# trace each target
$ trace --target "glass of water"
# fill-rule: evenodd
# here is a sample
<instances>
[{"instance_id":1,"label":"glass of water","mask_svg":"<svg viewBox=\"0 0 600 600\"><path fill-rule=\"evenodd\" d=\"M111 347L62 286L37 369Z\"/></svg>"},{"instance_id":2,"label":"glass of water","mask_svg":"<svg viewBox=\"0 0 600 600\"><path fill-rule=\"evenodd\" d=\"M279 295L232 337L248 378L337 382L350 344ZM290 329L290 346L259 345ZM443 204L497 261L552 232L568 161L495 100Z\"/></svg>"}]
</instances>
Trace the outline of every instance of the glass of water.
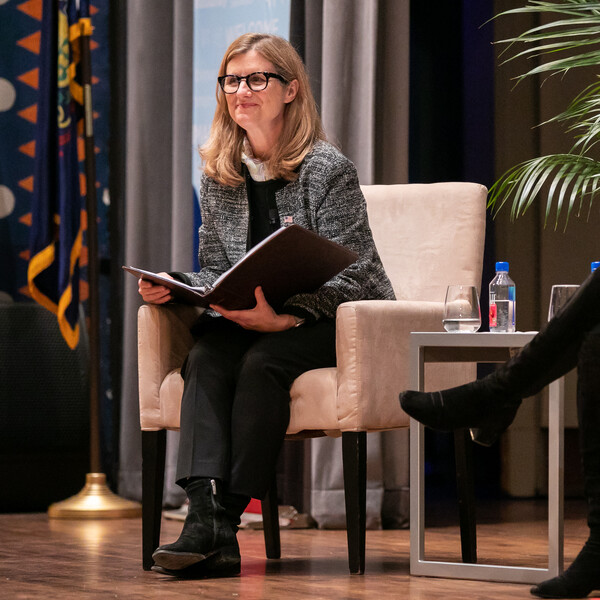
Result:
<instances>
[{"instance_id":1,"label":"glass of water","mask_svg":"<svg viewBox=\"0 0 600 600\"><path fill-rule=\"evenodd\" d=\"M575 293L576 293L580 286L575 284L571 285L561 284L561 285L552 285L551 295L548 314L548 320L551 320L567 303Z\"/></svg>"},{"instance_id":2,"label":"glass of water","mask_svg":"<svg viewBox=\"0 0 600 600\"><path fill-rule=\"evenodd\" d=\"M443 325L447 332L475 332L481 327L481 317L478 292L476 286L458 285L452 285L447 288L444 310Z\"/></svg>"}]
</instances>

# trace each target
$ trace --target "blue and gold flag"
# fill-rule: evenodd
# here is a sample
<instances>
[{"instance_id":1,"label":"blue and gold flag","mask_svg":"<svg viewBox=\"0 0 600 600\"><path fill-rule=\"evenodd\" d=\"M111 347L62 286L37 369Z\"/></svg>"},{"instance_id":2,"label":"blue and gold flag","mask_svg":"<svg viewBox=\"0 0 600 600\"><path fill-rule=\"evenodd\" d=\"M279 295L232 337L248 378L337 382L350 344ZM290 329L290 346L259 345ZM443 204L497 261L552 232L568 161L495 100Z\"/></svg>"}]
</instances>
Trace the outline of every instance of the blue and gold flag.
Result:
<instances>
[{"instance_id":1,"label":"blue and gold flag","mask_svg":"<svg viewBox=\"0 0 600 600\"><path fill-rule=\"evenodd\" d=\"M77 148L78 124L83 118L83 94L79 74L80 49L81 35L91 35L88 0L44 0L41 37L36 142L28 282L30 293L34 300L57 315L60 330L69 347L74 348L79 342L79 285L80 261L83 242L84 181L80 173Z\"/></svg>"}]
</instances>

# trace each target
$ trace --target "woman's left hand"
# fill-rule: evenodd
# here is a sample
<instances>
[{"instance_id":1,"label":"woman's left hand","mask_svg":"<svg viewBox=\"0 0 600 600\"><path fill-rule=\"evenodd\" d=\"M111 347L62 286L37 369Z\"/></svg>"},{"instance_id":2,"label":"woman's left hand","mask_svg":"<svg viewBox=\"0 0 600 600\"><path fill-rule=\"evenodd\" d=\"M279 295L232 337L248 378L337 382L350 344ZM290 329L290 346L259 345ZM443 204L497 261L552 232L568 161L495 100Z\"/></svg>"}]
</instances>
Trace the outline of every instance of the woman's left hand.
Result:
<instances>
[{"instance_id":1,"label":"woman's left hand","mask_svg":"<svg viewBox=\"0 0 600 600\"><path fill-rule=\"evenodd\" d=\"M256 306L252 309L244 310L235 310L231 311L217 305L210 305L211 308L226 318L238 324L242 327L246 329L262 332L270 332L283 331L294 327L296 322L293 316L286 314L277 314L268 303L260 286L255 289Z\"/></svg>"}]
</instances>

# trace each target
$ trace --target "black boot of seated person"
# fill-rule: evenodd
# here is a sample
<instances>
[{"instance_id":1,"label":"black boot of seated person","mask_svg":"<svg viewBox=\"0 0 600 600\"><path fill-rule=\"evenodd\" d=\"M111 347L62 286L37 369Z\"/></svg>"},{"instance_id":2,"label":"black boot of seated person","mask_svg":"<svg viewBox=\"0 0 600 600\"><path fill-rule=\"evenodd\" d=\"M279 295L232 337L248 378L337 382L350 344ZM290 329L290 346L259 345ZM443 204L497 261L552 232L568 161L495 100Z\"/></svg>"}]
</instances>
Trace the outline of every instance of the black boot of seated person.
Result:
<instances>
[{"instance_id":1,"label":"black boot of seated person","mask_svg":"<svg viewBox=\"0 0 600 600\"><path fill-rule=\"evenodd\" d=\"M521 403L521 399L516 394L510 394L498 384L496 377L490 376L455 388L430 393L409 391L400 394L400 403L405 412L431 429L442 431L451 431L461 428L471 428L473 440L484 446L490 446L497 438L512 422Z\"/></svg>"},{"instance_id":2,"label":"black boot of seated person","mask_svg":"<svg viewBox=\"0 0 600 600\"><path fill-rule=\"evenodd\" d=\"M483 445L491 445L513 420L523 398L536 394L551 382L565 374L576 366L578 353L586 334L600 322L600 269L589 276L569 302L519 353L486 377L468 384L442 391L428 393L409 391L400 394L400 403L405 412L430 428L445 431L461 428L471 428L473 440Z\"/></svg>"},{"instance_id":3,"label":"black boot of seated person","mask_svg":"<svg viewBox=\"0 0 600 600\"><path fill-rule=\"evenodd\" d=\"M541 583L530 590L533 595L544 598L585 598L591 591L600 590L600 405L600 332L593 332L583 343L578 364L578 387L577 394L580 443L584 475L584 492L588 505L588 524L591 534L576 558L566 571L559 576Z\"/></svg>"},{"instance_id":4,"label":"black boot of seated person","mask_svg":"<svg viewBox=\"0 0 600 600\"><path fill-rule=\"evenodd\" d=\"M192 568L200 569L203 565L220 571L235 570L239 573L240 563L239 548L235 533L226 516L222 501L221 482L215 479L203 478L190 479L185 489L189 500L189 510L180 536L176 542L161 546L153 553L153 560L157 566L172 574Z\"/></svg>"}]
</instances>

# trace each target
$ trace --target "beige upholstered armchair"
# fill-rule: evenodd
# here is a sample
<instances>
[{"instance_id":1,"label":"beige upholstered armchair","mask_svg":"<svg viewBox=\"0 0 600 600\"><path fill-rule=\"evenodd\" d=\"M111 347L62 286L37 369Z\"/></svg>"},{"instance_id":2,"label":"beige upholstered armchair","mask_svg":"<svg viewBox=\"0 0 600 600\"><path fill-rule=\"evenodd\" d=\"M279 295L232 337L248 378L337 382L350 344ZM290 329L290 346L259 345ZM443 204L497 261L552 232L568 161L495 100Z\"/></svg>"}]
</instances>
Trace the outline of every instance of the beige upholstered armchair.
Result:
<instances>
[{"instance_id":1,"label":"beige upholstered armchair","mask_svg":"<svg viewBox=\"0 0 600 600\"><path fill-rule=\"evenodd\" d=\"M376 244L397 296L397 301L362 301L345 303L337 310L337 367L310 371L300 376L291 387L291 416L288 431L289 436L342 435L349 560L350 572L363 573L365 548L366 433L408 427L409 418L400 408L398 395L409 383L409 335L411 331L442 331L442 315L446 288L450 283L480 286L485 232L485 209L487 190L481 185L469 183L436 183L380 186L363 186L371 226ZM160 306L144 305L139 310L138 329L140 414L143 443L143 558L145 570L152 566L151 554L159 542L165 451L165 429L179 429L179 414L183 383L179 369L193 342L189 329L198 314L198 309L181 305ZM458 385L475 378L474 365L429 365L425 381L429 389ZM279 536L275 489L263 503L266 549L268 558L279 558Z\"/></svg>"}]
</instances>

